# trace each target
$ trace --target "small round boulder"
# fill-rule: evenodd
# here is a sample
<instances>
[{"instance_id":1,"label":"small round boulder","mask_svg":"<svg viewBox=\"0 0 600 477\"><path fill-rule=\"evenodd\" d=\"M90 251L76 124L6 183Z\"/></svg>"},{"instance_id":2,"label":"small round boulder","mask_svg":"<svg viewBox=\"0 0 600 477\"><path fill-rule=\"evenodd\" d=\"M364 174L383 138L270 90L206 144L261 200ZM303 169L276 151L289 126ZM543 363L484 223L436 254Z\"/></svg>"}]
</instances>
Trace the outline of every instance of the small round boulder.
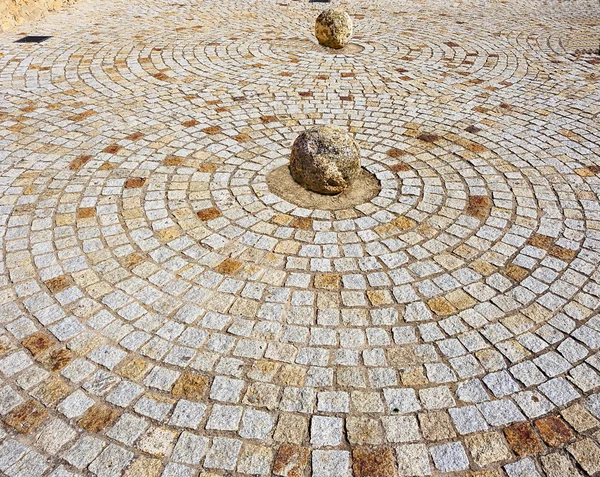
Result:
<instances>
[{"instance_id":1,"label":"small round boulder","mask_svg":"<svg viewBox=\"0 0 600 477\"><path fill-rule=\"evenodd\" d=\"M320 44L333 49L341 49L349 43L353 34L353 23L349 14L343 8L337 8L329 9L322 12L317 18L315 26L315 34Z\"/></svg>"},{"instance_id":2,"label":"small round boulder","mask_svg":"<svg viewBox=\"0 0 600 477\"><path fill-rule=\"evenodd\" d=\"M330 195L338 194L345 190L359 175L361 170L360 159L360 149L352 137L340 128L331 126L316 126L299 135L292 147L290 162L290 172L295 181L307 189L318 193Z\"/></svg>"}]
</instances>

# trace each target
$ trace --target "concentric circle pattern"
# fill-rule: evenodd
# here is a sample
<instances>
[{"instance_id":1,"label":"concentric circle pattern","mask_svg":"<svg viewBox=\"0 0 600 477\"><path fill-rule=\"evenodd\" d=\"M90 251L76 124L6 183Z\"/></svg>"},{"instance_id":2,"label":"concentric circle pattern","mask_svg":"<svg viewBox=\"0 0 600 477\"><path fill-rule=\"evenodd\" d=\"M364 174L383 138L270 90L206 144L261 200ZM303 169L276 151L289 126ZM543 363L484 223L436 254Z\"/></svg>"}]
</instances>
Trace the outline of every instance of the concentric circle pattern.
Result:
<instances>
[{"instance_id":1,"label":"concentric circle pattern","mask_svg":"<svg viewBox=\"0 0 600 477\"><path fill-rule=\"evenodd\" d=\"M314 20L324 5L294 0L165 1L84 0L73 7L0 36L0 416L0 474L10 476L197 476L380 477L438 475L530 477L596 475L600 472L600 119L599 58L592 46L600 37L600 10L597 2L444 1L354 0L343 3L355 20L355 39L346 50L328 51L312 37ZM286 164L296 135L314 124L335 124L348 130L361 146L363 167L379 182L379 191L346 207L306 207L271 190L268 176ZM53 36L41 44L13 43L27 33Z\"/></svg>"}]
</instances>

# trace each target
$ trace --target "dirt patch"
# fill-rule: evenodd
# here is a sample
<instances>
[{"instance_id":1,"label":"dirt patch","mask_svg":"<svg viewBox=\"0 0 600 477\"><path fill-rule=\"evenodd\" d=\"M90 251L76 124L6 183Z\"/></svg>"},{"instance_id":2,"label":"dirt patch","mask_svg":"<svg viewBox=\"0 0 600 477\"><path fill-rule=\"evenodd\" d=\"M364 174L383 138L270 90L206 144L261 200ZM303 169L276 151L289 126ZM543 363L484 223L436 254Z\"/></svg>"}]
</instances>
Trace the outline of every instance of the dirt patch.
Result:
<instances>
[{"instance_id":1,"label":"dirt patch","mask_svg":"<svg viewBox=\"0 0 600 477\"><path fill-rule=\"evenodd\" d=\"M304 189L301 185L294 181L290 173L288 165L283 165L267 174L267 184L271 192L291 203L304 208L326 210L337 210L348 209L369 201L378 195L381 189L378 179L372 174L363 168L358 178L342 193L335 195L324 195Z\"/></svg>"}]
</instances>

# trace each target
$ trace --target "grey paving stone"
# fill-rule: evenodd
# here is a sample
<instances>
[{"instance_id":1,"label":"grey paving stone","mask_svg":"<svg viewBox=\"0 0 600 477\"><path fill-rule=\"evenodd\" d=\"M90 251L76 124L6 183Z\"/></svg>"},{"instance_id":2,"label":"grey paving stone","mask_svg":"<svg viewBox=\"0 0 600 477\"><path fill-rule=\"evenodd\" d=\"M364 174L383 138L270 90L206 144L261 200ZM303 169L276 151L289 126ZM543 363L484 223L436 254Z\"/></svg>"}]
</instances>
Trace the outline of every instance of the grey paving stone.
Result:
<instances>
[{"instance_id":1,"label":"grey paving stone","mask_svg":"<svg viewBox=\"0 0 600 477\"><path fill-rule=\"evenodd\" d=\"M541 477L541 474L537 470L532 460L528 458L526 458L512 464L507 464L504 468L509 477Z\"/></svg>"},{"instance_id":2,"label":"grey paving stone","mask_svg":"<svg viewBox=\"0 0 600 477\"><path fill-rule=\"evenodd\" d=\"M351 475L350 464L350 453L346 451L336 450L316 450L312 452L312 459L313 477L348 477Z\"/></svg>"},{"instance_id":3,"label":"grey paving stone","mask_svg":"<svg viewBox=\"0 0 600 477\"><path fill-rule=\"evenodd\" d=\"M469 465L469 461L461 443L458 442L432 447L430 451L432 458L436 467L443 472L458 471L467 469Z\"/></svg>"},{"instance_id":4,"label":"grey paving stone","mask_svg":"<svg viewBox=\"0 0 600 477\"><path fill-rule=\"evenodd\" d=\"M238 456L241 449L242 443L240 440L220 437L214 437L212 443L212 445L206 455L204 463L204 467L210 469L214 468L218 469L231 470L235 468Z\"/></svg>"},{"instance_id":5,"label":"grey paving stone","mask_svg":"<svg viewBox=\"0 0 600 477\"><path fill-rule=\"evenodd\" d=\"M132 459L134 454L132 452L122 448L113 444L109 444L89 466L89 470L99 477L108 477L119 476Z\"/></svg>"}]
</instances>

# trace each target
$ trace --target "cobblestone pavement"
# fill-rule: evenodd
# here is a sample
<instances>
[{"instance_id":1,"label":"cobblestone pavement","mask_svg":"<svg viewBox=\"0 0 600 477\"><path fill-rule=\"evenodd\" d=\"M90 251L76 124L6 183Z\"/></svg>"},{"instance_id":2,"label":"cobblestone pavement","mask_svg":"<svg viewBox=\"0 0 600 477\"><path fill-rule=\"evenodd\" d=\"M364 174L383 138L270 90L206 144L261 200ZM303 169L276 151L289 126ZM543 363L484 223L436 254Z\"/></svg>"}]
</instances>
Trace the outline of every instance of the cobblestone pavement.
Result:
<instances>
[{"instance_id":1,"label":"cobblestone pavement","mask_svg":"<svg viewBox=\"0 0 600 477\"><path fill-rule=\"evenodd\" d=\"M377 477L436 475L535 477L593 476L600 472L600 107L599 73L600 8L597 2L350 0L356 35L348 49L334 54L316 45L310 30L323 4L284 0L83 1L74 7L0 37L0 472L10 477L274 475L292 477ZM338 210L313 210L280 198L269 190L267 174L286 163L293 138L312 124L335 123L352 132L362 148L364 166L380 180L381 192L369 201ZM23 33L53 36L42 44L13 44Z\"/></svg>"}]
</instances>

